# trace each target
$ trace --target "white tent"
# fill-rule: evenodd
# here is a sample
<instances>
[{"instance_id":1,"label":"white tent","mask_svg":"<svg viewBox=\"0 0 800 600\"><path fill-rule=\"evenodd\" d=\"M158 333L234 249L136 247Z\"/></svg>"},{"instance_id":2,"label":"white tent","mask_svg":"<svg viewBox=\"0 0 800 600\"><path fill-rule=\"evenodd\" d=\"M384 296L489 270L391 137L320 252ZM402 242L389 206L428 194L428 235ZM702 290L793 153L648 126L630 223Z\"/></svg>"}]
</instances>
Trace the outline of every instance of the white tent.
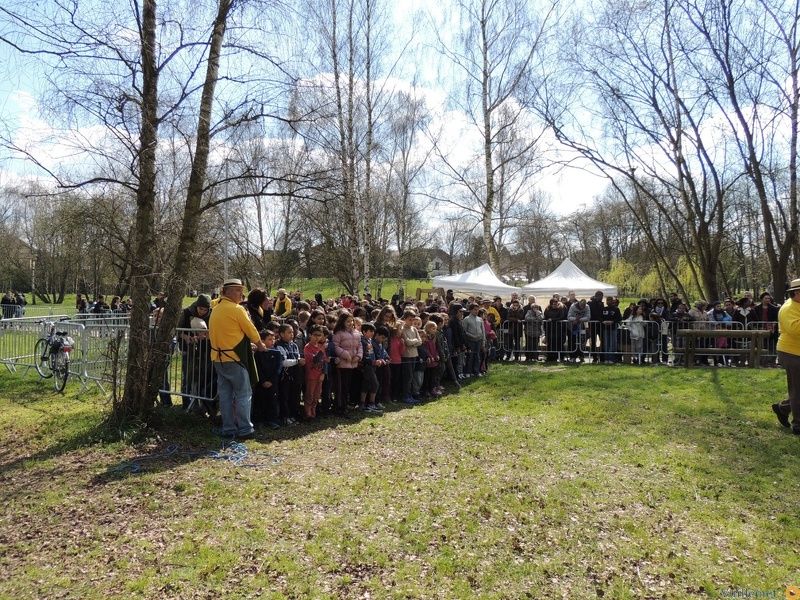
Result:
<instances>
[{"instance_id":1,"label":"white tent","mask_svg":"<svg viewBox=\"0 0 800 600\"><path fill-rule=\"evenodd\" d=\"M597 291L601 291L607 296L618 296L618 290L616 286L595 280L583 273L568 257L552 273L540 280L530 283L519 290L526 294L547 297L557 293L565 296L570 291L574 291L578 298L593 296Z\"/></svg>"},{"instance_id":2,"label":"white tent","mask_svg":"<svg viewBox=\"0 0 800 600\"><path fill-rule=\"evenodd\" d=\"M471 294L508 296L513 292L521 292L520 288L505 284L496 276L488 264L484 264L477 268L457 275L435 277L433 283L434 287L440 287L446 289L452 289L457 292L466 292Z\"/></svg>"}]
</instances>

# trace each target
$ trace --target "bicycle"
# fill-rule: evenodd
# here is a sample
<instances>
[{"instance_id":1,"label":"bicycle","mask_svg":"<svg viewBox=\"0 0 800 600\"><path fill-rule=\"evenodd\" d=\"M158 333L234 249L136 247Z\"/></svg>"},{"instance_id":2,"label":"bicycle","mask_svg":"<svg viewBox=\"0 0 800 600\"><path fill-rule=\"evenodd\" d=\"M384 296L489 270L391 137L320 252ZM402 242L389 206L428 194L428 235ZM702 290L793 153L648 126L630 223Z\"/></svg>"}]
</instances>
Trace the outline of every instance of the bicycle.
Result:
<instances>
[{"instance_id":1,"label":"bicycle","mask_svg":"<svg viewBox=\"0 0 800 600\"><path fill-rule=\"evenodd\" d=\"M35 361L35 369L42 378L53 378L54 389L59 392L64 391L69 374L70 355L74 342L65 331L56 331L56 322L41 321L41 323L50 325L50 334L41 338L36 342L34 353ZM64 317L59 322L69 319Z\"/></svg>"}]
</instances>

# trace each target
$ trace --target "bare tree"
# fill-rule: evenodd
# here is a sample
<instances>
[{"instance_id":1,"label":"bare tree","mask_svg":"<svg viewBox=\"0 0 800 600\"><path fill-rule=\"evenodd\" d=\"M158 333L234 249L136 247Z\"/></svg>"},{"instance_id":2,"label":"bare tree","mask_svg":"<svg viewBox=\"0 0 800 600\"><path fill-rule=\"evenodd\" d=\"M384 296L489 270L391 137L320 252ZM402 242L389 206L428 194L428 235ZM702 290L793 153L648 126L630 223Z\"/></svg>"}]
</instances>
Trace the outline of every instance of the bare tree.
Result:
<instances>
[{"instance_id":1,"label":"bare tree","mask_svg":"<svg viewBox=\"0 0 800 600\"><path fill-rule=\"evenodd\" d=\"M545 276L556 267L559 261L563 259L565 249L559 247L557 233L560 226L560 220L554 212L551 198L545 193L538 191L534 191L526 203L522 204L516 216L517 221L514 230L516 247L522 256L526 273L526 277L529 282L540 279Z\"/></svg>"},{"instance_id":2,"label":"bare tree","mask_svg":"<svg viewBox=\"0 0 800 600\"><path fill-rule=\"evenodd\" d=\"M704 93L705 85L690 74L692 35L688 34L678 12L667 2L653 2L635 5L616 3L599 6L592 21L579 27L565 46L575 78L555 94L538 100L537 107L547 107L547 117L558 139L580 152L606 173L638 219L652 221L655 216L641 212L645 205L659 211L659 218L674 232L685 232L673 241L681 245L695 279L707 297L719 296L718 261L725 238L725 212L727 195L739 174L716 148L714 130L709 126L713 118L713 103ZM674 274L674 265L656 251L661 269ZM651 236L651 245L657 250L657 240Z\"/></svg>"},{"instance_id":3,"label":"bare tree","mask_svg":"<svg viewBox=\"0 0 800 600\"><path fill-rule=\"evenodd\" d=\"M752 0L733 3L722 0L686 1L677 2L703 43L693 47L687 57L727 122L731 138L742 161L743 172L752 184L761 213L766 254L776 293L785 288L790 259L797 265L800 257L797 168L800 118L800 8L797 3L771 0Z\"/></svg>"},{"instance_id":4,"label":"bare tree","mask_svg":"<svg viewBox=\"0 0 800 600\"><path fill-rule=\"evenodd\" d=\"M105 185L121 186L135 196L136 206L132 229L130 279L134 307L131 318L131 340L124 397L114 407L115 417L150 416L168 359L172 330L179 315L197 243L201 214L227 199L206 179L212 140L226 130L267 117L263 103L251 100L257 94L252 73L261 72L262 65L274 63L263 50L263 35L250 28L234 29L227 46L223 44L232 14L255 3L244 0L220 0L194 3L191 14L176 13L181 7L168 4L161 6L154 0L135 0L127 5L109 4L47 3L7 2L0 10L2 21L0 40L37 62L37 68L49 78L55 116L63 112L72 131L80 131L81 124L102 125L106 134L102 140L74 137L77 150L106 167L87 175L86 160L70 173L58 172L29 152L28 156L66 188ZM150 290L156 273L156 216L159 196L158 163L161 138L181 140L189 160L175 252L163 260L163 289L168 295L168 306L154 340L149 337ZM221 64L227 71L225 101L214 104ZM246 93L238 96L237 84L248 83ZM127 161L122 152L107 152L110 145L127 152Z\"/></svg>"},{"instance_id":5,"label":"bare tree","mask_svg":"<svg viewBox=\"0 0 800 600\"><path fill-rule=\"evenodd\" d=\"M476 213L480 221L490 265L496 272L500 272L498 248L503 243L505 222L503 216L514 200L525 196L533 173L537 167L537 152L542 129L537 130L531 113L519 103L519 96L537 77L545 60L544 47L557 22L557 3L544 2L538 12L533 12L531 3L524 0L462 0L456 4L461 31L452 41L443 27L438 27L437 34L440 51L452 66L454 73L453 103L466 115L477 144L465 164L461 147L455 152L438 144L437 151L452 185L466 189L467 209Z\"/></svg>"},{"instance_id":6,"label":"bare tree","mask_svg":"<svg viewBox=\"0 0 800 600\"><path fill-rule=\"evenodd\" d=\"M443 225L439 228L437 237L448 256L448 274L451 275L461 270L463 258L468 252L470 244L470 239L475 226L462 216L458 215L451 215L444 219Z\"/></svg>"},{"instance_id":7,"label":"bare tree","mask_svg":"<svg viewBox=\"0 0 800 600\"><path fill-rule=\"evenodd\" d=\"M404 289L405 260L414 251L425 246L429 238L419 214L421 207L414 196L419 189L426 165L430 157L430 150L422 148L423 133L430 120L429 112L423 97L414 93L400 90L393 95L390 100L391 115L386 136L384 153L386 158L387 207L392 217L395 244L397 251L397 289Z\"/></svg>"}]
</instances>

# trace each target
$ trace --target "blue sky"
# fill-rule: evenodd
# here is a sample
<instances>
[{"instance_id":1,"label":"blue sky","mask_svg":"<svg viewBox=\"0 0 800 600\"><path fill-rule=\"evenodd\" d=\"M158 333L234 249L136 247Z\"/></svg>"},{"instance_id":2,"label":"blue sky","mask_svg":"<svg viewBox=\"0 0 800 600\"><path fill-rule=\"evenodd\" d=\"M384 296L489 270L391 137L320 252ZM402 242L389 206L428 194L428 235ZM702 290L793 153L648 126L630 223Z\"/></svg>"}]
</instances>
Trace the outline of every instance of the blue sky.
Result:
<instances>
[{"instance_id":1,"label":"blue sky","mask_svg":"<svg viewBox=\"0 0 800 600\"><path fill-rule=\"evenodd\" d=\"M0 128L12 131L19 142L32 149L39 148L50 161L66 160L68 151L50 143L49 138L54 131L51 126L39 118L36 100L40 75L35 70L25 65L4 45L0 44ZM552 206L556 213L565 214L573 211L582 205L590 205L595 197L606 187L606 180L598 175L592 175L581 169L570 168L545 170L536 185L553 197ZM410 18L419 11L428 10L440 13L443 0L402 0L395 5L394 21L400 38L411 34ZM417 74L428 101L440 103L436 112L444 113L442 103L446 98L446 91L438 87L438 71L436 59L429 53L431 60L424 60ZM18 160L8 160L7 154L0 154L0 183L15 177L31 176L35 171L32 167ZM559 152L555 146L551 151Z\"/></svg>"}]
</instances>

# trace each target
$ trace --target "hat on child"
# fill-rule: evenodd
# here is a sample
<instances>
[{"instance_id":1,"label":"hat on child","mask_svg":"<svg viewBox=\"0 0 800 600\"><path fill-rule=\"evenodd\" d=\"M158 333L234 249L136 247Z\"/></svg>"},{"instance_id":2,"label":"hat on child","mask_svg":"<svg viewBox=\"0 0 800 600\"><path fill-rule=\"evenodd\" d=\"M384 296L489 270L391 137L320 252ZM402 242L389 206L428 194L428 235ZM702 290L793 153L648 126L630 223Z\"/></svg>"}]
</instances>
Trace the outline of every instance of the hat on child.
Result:
<instances>
[{"instance_id":1,"label":"hat on child","mask_svg":"<svg viewBox=\"0 0 800 600\"><path fill-rule=\"evenodd\" d=\"M196 307L201 308L211 308L211 299L209 295L205 294L200 294L195 302Z\"/></svg>"}]
</instances>

